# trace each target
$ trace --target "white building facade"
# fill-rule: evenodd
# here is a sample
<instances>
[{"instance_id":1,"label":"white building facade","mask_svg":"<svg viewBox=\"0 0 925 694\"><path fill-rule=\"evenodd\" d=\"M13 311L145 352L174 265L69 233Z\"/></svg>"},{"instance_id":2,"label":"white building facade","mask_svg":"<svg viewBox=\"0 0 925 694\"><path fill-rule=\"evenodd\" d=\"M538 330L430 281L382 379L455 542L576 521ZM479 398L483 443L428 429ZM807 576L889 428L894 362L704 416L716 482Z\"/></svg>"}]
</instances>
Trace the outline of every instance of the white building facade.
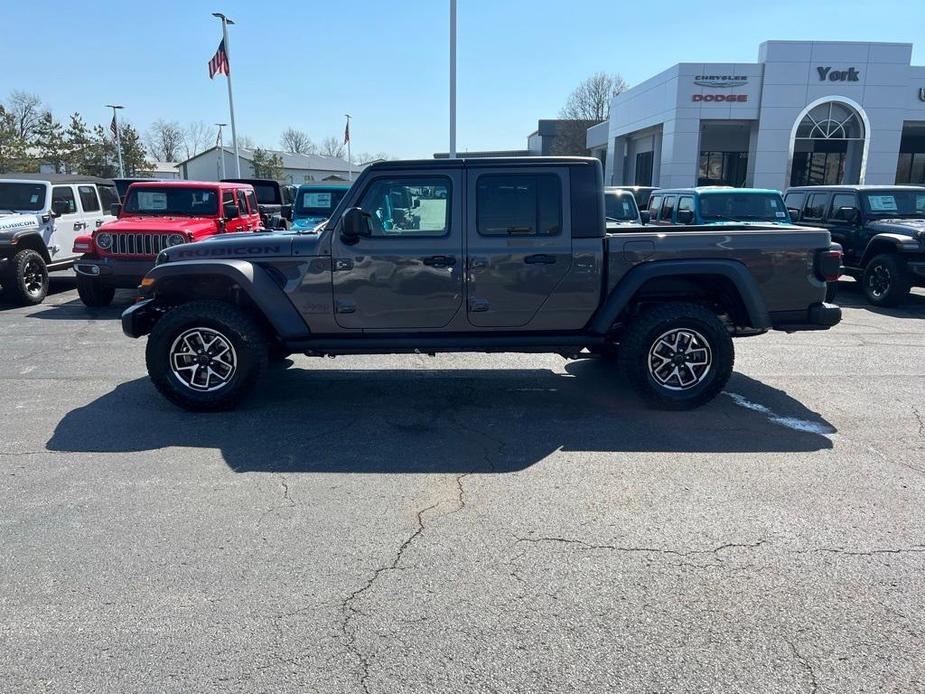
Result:
<instances>
[{"instance_id":1,"label":"white building facade","mask_svg":"<svg viewBox=\"0 0 925 694\"><path fill-rule=\"evenodd\" d=\"M609 121L588 129L588 147L605 162L605 182L610 185L654 185L664 187L727 185L783 189L791 185L925 183L925 66L911 66L912 44L890 43L768 41L760 45L758 63L681 63L633 87L613 99Z\"/></svg>"},{"instance_id":2,"label":"white building facade","mask_svg":"<svg viewBox=\"0 0 925 694\"><path fill-rule=\"evenodd\" d=\"M352 166L344 159L311 154L295 154L272 150L263 150L270 155L278 155L283 162L283 174L281 182L299 185L305 183L329 181L350 181L355 179L362 167L356 165ZM234 150L227 146L223 148L213 147L177 165L184 180L218 181L222 178L222 158L224 158L224 178L236 178ZM239 148L241 177L246 178L254 178L253 158L255 150L246 148Z\"/></svg>"}]
</instances>

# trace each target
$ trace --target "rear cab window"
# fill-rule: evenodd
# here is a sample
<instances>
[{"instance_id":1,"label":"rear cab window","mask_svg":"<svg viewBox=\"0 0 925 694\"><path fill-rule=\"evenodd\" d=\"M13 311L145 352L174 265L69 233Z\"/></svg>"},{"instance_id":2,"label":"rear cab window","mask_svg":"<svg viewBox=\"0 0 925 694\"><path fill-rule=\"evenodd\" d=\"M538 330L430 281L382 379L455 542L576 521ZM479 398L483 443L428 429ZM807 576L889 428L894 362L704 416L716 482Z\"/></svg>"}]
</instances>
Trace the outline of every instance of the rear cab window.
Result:
<instances>
[{"instance_id":1,"label":"rear cab window","mask_svg":"<svg viewBox=\"0 0 925 694\"><path fill-rule=\"evenodd\" d=\"M554 174L485 174L478 177L476 202L477 230L481 236L557 236L562 231L562 197L560 177Z\"/></svg>"},{"instance_id":2,"label":"rear cab window","mask_svg":"<svg viewBox=\"0 0 925 694\"><path fill-rule=\"evenodd\" d=\"M109 215L112 205L120 202L120 200L116 188L112 186L101 185L97 187L102 208L105 213Z\"/></svg>"},{"instance_id":3,"label":"rear cab window","mask_svg":"<svg viewBox=\"0 0 925 694\"><path fill-rule=\"evenodd\" d=\"M91 185L78 185L78 193L80 198L81 206L84 212L97 212L101 209L99 200L96 191L95 186Z\"/></svg>"}]
</instances>

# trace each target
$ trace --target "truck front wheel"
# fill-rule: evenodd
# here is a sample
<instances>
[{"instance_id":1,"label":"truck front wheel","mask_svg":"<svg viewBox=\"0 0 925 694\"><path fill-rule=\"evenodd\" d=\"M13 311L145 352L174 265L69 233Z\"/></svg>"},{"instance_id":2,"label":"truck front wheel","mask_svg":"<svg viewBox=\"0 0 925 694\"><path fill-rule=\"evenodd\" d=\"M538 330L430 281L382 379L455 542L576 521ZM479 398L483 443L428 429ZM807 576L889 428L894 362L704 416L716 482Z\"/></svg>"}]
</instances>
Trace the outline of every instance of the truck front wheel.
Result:
<instances>
[{"instance_id":1,"label":"truck front wheel","mask_svg":"<svg viewBox=\"0 0 925 694\"><path fill-rule=\"evenodd\" d=\"M673 303L654 306L645 310L629 324L620 342L618 362L623 376L643 398L661 409L680 410L693 409L710 401L724 388L732 373L734 361L734 349L731 338L725 326L713 312L702 306L694 304Z\"/></svg>"},{"instance_id":2,"label":"truck front wheel","mask_svg":"<svg viewBox=\"0 0 925 694\"><path fill-rule=\"evenodd\" d=\"M237 306L219 301L195 301L170 310L156 323L149 336L146 351L146 362L150 378L160 393L176 405L192 411L213 411L231 409L252 389L267 367L267 342L262 330L249 314Z\"/></svg>"},{"instance_id":3,"label":"truck front wheel","mask_svg":"<svg viewBox=\"0 0 925 694\"><path fill-rule=\"evenodd\" d=\"M25 249L18 252L10 259L8 273L3 279L3 287L13 301L20 305L33 305L40 304L47 295L49 285L48 270L43 257L36 250Z\"/></svg>"},{"instance_id":4,"label":"truck front wheel","mask_svg":"<svg viewBox=\"0 0 925 694\"><path fill-rule=\"evenodd\" d=\"M77 276L77 289L79 297L83 304L88 307L102 307L109 306L114 298L115 290L113 287L103 285L99 279L79 274Z\"/></svg>"},{"instance_id":5,"label":"truck front wheel","mask_svg":"<svg viewBox=\"0 0 925 694\"><path fill-rule=\"evenodd\" d=\"M896 255L887 253L875 256L866 266L862 278L863 288L868 301L875 306L885 307L895 306L902 302L910 292L912 281L909 271L903 259Z\"/></svg>"}]
</instances>

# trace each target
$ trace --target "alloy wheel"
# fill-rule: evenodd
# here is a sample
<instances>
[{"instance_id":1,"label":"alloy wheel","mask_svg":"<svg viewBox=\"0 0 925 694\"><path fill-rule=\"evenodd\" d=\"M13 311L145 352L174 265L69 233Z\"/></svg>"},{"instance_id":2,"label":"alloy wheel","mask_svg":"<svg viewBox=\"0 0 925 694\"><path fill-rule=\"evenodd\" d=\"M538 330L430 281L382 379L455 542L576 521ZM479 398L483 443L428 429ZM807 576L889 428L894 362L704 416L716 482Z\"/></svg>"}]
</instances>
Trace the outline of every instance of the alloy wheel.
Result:
<instances>
[{"instance_id":1,"label":"alloy wheel","mask_svg":"<svg viewBox=\"0 0 925 694\"><path fill-rule=\"evenodd\" d=\"M653 343L648 355L648 371L654 381L666 389L677 391L687 390L701 383L709 373L712 367L713 357L709 342L697 331L687 328L678 328L663 333Z\"/></svg>"},{"instance_id":2,"label":"alloy wheel","mask_svg":"<svg viewBox=\"0 0 925 694\"><path fill-rule=\"evenodd\" d=\"M170 364L173 375L182 383L191 389L200 392L212 392L227 386L233 378L237 369L237 355L230 340L214 329L202 327L185 330L176 338L170 348Z\"/></svg>"},{"instance_id":3,"label":"alloy wheel","mask_svg":"<svg viewBox=\"0 0 925 694\"><path fill-rule=\"evenodd\" d=\"M888 267L882 264L877 264L869 270L867 281L868 287L872 296L876 298L881 298L889 291L892 281L892 275Z\"/></svg>"},{"instance_id":4,"label":"alloy wheel","mask_svg":"<svg viewBox=\"0 0 925 694\"><path fill-rule=\"evenodd\" d=\"M46 280L46 272L41 262L33 258L27 261L23 269L23 283L26 293L33 297L37 296L41 294Z\"/></svg>"}]
</instances>

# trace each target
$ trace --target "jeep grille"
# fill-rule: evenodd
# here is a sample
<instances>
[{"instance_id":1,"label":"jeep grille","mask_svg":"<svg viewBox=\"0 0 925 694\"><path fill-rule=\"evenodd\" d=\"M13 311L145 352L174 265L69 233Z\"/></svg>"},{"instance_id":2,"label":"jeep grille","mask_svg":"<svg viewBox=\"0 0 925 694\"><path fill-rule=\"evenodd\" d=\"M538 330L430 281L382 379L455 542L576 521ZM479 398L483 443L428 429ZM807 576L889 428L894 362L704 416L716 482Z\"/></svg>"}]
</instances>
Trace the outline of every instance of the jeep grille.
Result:
<instances>
[{"instance_id":1,"label":"jeep grille","mask_svg":"<svg viewBox=\"0 0 925 694\"><path fill-rule=\"evenodd\" d=\"M113 244L109 251L111 255L155 256L162 250L168 247L168 239L172 234L124 233L115 233L113 237Z\"/></svg>"}]
</instances>

